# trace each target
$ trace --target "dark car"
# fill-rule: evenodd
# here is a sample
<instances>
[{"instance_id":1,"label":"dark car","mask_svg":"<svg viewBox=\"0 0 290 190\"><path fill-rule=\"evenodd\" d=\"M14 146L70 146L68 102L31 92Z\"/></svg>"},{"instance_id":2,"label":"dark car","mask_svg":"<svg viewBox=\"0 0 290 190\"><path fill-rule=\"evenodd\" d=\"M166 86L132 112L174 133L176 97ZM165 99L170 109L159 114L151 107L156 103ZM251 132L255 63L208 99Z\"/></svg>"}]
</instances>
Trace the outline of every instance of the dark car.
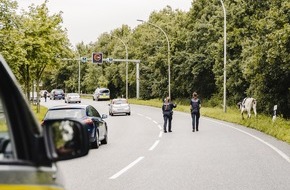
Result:
<instances>
[{"instance_id":1,"label":"dark car","mask_svg":"<svg viewBox=\"0 0 290 190\"><path fill-rule=\"evenodd\" d=\"M76 120L68 119L47 120L46 124L41 127L30 108L27 99L23 94L18 83L4 59L0 56L0 177L0 189L37 189L41 190L48 189L64 189L64 185L58 168L55 162L61 160L65 160L80 157L88 154L89 148L88 144L89 140L85 129L82 123Z\"/></svg>"},{"instance_id":2,"label":"dark car","mask_svg":"<svg viewBox=\"0 0 290 190\"><path fill-rule=\"evenodd\" d=\"M64 100L65 99L65 95L63 90L61 89L53 89L50 94L50 99L52 100L54 100L59 99L57 100L63 99Z\"/></svg>"},{"instance_id":3,"label":"dark car","mask_svg":"<svg viewBox=\"0 0 290 190\"><path fill-rule=\"evenodd\" d=\"M107 124L104 119L107 118L107 114L100 115L99 113L93 106L89 105L83 105L85 104L79 105L76 104L72 105L64 105L56 106L49 108L44 118L43 123L47 122L46 121L46 120L63 118L74 119L81 121L85 126L87 129L89 136L91 147L95 148L99 148L100 143L103 144L107 144L108 140L108 128Z\"/></svg>"}]
</instances>

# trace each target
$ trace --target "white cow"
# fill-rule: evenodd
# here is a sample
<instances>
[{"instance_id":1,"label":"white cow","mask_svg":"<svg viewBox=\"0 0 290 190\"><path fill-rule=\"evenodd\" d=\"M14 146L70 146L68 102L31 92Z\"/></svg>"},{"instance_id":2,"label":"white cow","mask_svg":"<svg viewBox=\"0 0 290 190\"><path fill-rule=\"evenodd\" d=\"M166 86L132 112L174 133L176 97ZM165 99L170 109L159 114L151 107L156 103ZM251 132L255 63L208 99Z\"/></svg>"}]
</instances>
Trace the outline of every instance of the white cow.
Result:
<instances>
[{"instance_id":1,"label":"white cow","mask_svg":"<svg viewBox=\"0 0 290 190\"><path fill-rule=\"evenodd\" d=\"M238 105L241 111L242 119L244 119L243 113L246 112L247 112L248 118L252 117L251 116L251 111L252 107L255 115L255 118L257 114L256 109L257 102L256 99L252 98L244 98L244 100L243 101L238 103Z\"/></svg>"}]
</instances>

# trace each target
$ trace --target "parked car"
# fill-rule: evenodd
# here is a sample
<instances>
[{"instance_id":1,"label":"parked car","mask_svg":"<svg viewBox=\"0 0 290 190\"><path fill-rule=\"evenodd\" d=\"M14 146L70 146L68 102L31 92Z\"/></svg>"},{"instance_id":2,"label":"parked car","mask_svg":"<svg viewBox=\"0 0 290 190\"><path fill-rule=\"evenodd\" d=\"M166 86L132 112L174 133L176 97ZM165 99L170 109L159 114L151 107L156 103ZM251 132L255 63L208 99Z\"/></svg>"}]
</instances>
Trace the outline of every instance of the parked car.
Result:
<instances>
[{"instance_id":1,"label":"parked car","mask_svg":"<svg viewBox=\"0 0 290 190\"><path fill-rule=\"evenodd\" d=\"M122 98L116 98L118 99L113 99L109 105L109 115L113 116L114 115L119 114L123 114L130 115L131 113L130 105L129 104L127 100L128 99Z\"/></svg>"},{"instance_id":2,"label":"parked car","mask_svg":"<svg viewBox=\"0 0 290 190\"><path fill-rule=\"evenodd\" d=\"M95 101L102 100L109 100L110 98L110 90L106 88L97 88L94 92L93 96L93 100L97 100Z\"/></svg>"},{"instance_id":3,"label":"parked car","mask_svg":"<svg viewBox=\"0 0 290 190\"><path fill-rule=\"evenodd\" d=\"M44 118L43 123L47 122L46 121L46 120L63 118L75 119L82 122L85 126L89 135L91 147L95 148L99 148L100 143L101 144L107 144L108 142L108 127L106 121L103 119L107 118L107 114L100 115L99 113L93 106L89 105L77 104L73 104L75 105L64 105L56 106L49 108Z\"/></svg>"},{"instance_id":4,"label":"parked car","mask_svg":"<svg viewBox=\"0 0 290 190\"><path fill-rule=\"evenodd\" d=\"M65 96L65 103L81 103L81 99L79 94L77 93L67 93Z\"/></svg>"},{"instance_id":5,"label":"parked car","mask_svg":"<svg viewBox=\"0 0 290 190\"><path fill-rule=\"evenodd\" d=\"M57 100L64 99L65 99L65 95L63 90L61 89L53 89L50 94L50 99L52 100L59 99Z\"/></svg>"},{"instance_id":6,"label":"parked car","mask_svg":"<svg viewBox=\"0 0 290 190\"><path fill-rule=\"evenodd\" d=\"M64 186L60 171L56 164L57 161L71 159L84 156L89 153L89 141L86 130L82 123L76 120L68 119L47 120L45 124L42 128L31 110L27 100L24 96L15 77L5 61L0 54L0 177L0 189L37 189L41 190L50 189L56 189L63 190ZM69 131L69 135L67 135L66 131Z\"/></svg>"}]
</instances>

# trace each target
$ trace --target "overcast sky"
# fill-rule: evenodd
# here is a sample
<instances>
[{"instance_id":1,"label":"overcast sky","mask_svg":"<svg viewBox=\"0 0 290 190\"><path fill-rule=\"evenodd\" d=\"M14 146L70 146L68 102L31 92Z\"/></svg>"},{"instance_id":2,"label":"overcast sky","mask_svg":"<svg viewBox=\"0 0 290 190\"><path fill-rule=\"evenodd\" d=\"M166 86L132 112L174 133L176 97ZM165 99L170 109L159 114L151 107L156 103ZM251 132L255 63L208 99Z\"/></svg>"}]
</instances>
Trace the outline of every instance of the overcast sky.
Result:
<instances>
[{"instance_id":1,"label":"overcast sky","mask_svg":"<svg viewBox=\"0 0 290 190\"><path fill-rule=\"evenodd\" d=\"M175 9L179 9L187 12L190 9L192 0L49 0L48 7L51 13L63 12L63 25L68 31L68 36L72 45L74 45L82 41L87 44L96 41L100 34L111 31L122 26L124 24L128 25L132 28L135 28L140 22L136 21L137 19L148 20L150 13L161 10L168 5ZM38 5L44 2L44 0L17 0L20 9L27 9L29 5L33 4Z\"/></svg>"}]
</instances>

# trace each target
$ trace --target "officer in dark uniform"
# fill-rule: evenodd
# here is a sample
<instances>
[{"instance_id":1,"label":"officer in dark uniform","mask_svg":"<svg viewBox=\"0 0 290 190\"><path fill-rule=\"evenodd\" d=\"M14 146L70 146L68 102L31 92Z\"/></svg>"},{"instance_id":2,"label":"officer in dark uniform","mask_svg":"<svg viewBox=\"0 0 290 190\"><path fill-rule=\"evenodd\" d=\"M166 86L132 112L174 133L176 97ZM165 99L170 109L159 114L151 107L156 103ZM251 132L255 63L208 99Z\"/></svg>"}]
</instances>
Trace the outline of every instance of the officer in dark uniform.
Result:
<instances>
[{"instance_id":1,"label":"officer in dark uniform","mask_svg":"<svg viewBox=\"0 0 290 190\"><path fill-rule=\"evenodd\" d=\"M44 93L45 103L47 100L47 91L45 91Z\"/></svg>"},{"instance_id":2,"label":"officer in dark uniform","mask_svg":"<svg viewBox=\"0 0 290 190\"><path fill-rule=\"evenodd\" d=\"M167 133L167 120L168 122L168 131L171 132L172 132L171 128L171 124L173 112L173 108L176 108L176 104L175 104L171 102L169 97L167 97L167 99L166 97L162 106L162 109L164 121L164 133Z\"/></svg>"}]
</instances>

